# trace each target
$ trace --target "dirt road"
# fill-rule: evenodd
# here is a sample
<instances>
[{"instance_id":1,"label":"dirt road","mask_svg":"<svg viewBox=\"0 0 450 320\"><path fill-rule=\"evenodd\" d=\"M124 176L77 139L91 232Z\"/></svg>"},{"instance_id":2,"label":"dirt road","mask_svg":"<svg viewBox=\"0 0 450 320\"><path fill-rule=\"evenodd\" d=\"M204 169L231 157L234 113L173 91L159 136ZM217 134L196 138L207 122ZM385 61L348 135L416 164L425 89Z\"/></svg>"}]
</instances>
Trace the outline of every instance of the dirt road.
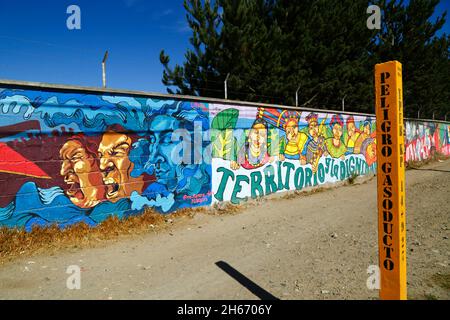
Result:
<instances>
[{"instance_id":1,"label":"dirt road","mask_svg":"<svg viewBox=\"0 0 450 320\"><path fill-rule=\"evenodd\" d=\"M377 235L376 178L365 183L347 186L303 196L286 196L269 200L265 199L248 205L238 214L217 216L202 214L176 219L169 230L134 236L96 248L78 249L53 255L43 255L19 259L0 267L0 299L258 299L258 297L215 264L223 261L275 297L282 299L378 299L378 291L367 289L367 268L377 263ZM410 299L449 299L450 253L450 160L407 171L408 295ZM81 290L70 290L66 288L67 268L70 264L81 267Z\"/></svg>"}]
</instances>

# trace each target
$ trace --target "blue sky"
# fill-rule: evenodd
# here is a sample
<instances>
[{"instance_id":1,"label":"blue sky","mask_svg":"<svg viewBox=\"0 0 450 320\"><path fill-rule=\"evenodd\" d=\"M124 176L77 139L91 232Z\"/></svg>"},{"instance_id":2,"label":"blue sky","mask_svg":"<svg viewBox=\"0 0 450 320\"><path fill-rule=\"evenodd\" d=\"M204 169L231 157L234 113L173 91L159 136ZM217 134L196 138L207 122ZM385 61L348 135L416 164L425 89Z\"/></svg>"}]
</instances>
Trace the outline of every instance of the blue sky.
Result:
<instances>
[{"instance_id":1,"label":"blue sky","mask_svg":"<svg viewBox=\"0 0 450 320\"><path fill-rule=\"evenodd\" d=\"M107 86L114 88L160 92L166 92L165 86L161 83L162 67L159 61L159 54L162 48L171 56L171 62L181 63L189 43L190 30L187 25L182 0L57 0L26 1L22 0L0 0L0 79L6 79L101 87L101 62L105 50L109 51L107 66ZM68 30L66 26L67 15L66 10L70 4L77 4L81 9L81 30ZM442 0L437 12L450 11L450 0ZM450 23L448 20L445 27L445 33L450 33Z\"/></svg>"},{"instance_id":2,"label":"blue sky","mask_svg":"<svg viewBox=\"0 0 450 320\"><path fill-rule=\"evenodd\" d=\"M109 57L107 63L107 86L117 88L162 92L167 92L161 82L162 67L159 61L159 54L162 48L169 52L173 61L183 62L184 53L189 44L190 31L187 25L182 0L147 1L143 0L69 0L41 0L37 1L9 0L0 0L0 78L5 79L24 80L87 86L101 86L101 61L105 51L109 49ZM81 30L67 30L66 21L69 16L66 11L70 4L77 4L81 10Z\"/></svg>"}]
</instances>

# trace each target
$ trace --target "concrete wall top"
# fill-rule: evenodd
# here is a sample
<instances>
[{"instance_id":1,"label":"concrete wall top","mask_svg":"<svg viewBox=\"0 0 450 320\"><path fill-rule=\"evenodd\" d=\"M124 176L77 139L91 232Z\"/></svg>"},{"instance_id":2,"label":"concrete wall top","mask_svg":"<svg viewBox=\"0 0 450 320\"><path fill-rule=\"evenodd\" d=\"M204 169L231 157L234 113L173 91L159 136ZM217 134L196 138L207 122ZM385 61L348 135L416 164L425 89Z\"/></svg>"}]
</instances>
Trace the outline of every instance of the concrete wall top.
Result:
<instances>
[{"instance_id":1,"label":"concrete wall top","mask_svg":"<svg viewBox=\"0 0 450 320\"><path fill-rule=\"evenodd\" d=\"M0 79L0 87L33 89L36 90L47 90L63 92L71 92L98 93L121 95L126 95L137 96L161 99L173 99L194 101L214 103L218 103L228 105L234 105L254 107L262 107L279 108L302 111L327 112L365 116L375 116L375 114L352 112L348 111L320 109L301 107L278 105L263 103L259 103L244 101L204 97L184 95L159 93L151 92L109 88L91 87L44 83L40 82L18 81L14 80Z\"/></svg>"},{"instance_id":2,"label":"concrete wall top","mask_svg":"<svg viewBox=\"0 0 450 320\"><path fill-rule=\"evenodd\" d=\"M323 109L278 105L263 103L259 103L244 101L214 98L185 95L172 94L168 94L153 92L110 88L90 87L58 84L54 84L39 82L21 81L5 79L0 79L0 87L16 88L37 89L51 90L64 92L73 91L71 92L101 93L136 96L143 96L153 98L174 99L195 101L215 103L219 103L229 105L237 105L255 107L280 107L286 109L302 111L329 112L340 114L344 114L366 116L375 116L375 113L363 113L347 111ZM403 120L448 123L445 121L441 120L409 118L405 118Z\"/></svg>"}]
</instances>

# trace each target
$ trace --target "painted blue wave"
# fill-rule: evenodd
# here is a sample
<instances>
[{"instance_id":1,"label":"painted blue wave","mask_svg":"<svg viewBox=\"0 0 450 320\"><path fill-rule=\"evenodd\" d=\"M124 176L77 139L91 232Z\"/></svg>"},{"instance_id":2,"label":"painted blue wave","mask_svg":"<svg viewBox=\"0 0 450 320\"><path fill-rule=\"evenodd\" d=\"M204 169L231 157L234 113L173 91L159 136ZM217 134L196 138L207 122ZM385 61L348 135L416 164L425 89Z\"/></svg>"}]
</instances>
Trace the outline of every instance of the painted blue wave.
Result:
<instances>
[{"instance_id":1,"label":"painted blue wave","mask_svg":"<svg viewBox=\"0 0 450 320\"><path fill-rule=\"evenodd\" d=\"M38 188L34 182L26 182L19 190L16 195L15 200L5 207L0 209L0 226L24 228L27 231L31 231L34 226L48 226L56 224L58 227L63 228L78 223L83 222L90 226L94 226L111 216L116 216L122 218L136 213L136 211L131 209L131 204L129 199L122 199L116 203L104 202L91 209L85 209L77 207L67 198L59 187L53 187L48 189Z\"/></svg>"},{"instance_id":2,"label":"painted blue wave","mask_svg":"<svg viewBox=\"0 0 450 320\"><path fill-rule=\"evenodd\" d=\"M12 215L14 211L15 207L13 202L12 202L5 207L3 208L0 208L0 221L9 219Z\"/></svg>"},{"instance_id":3,"label":"painted blue wave","mask_svg":"<svg viewBox=\"0 0 450 320\"><path fill-rule=\"evenodd\" d=\"M179 111L179 106L183 102L178 102L145 98L136 98L117 96L105 96L90 94L70 94L50 92L15 90L1 90L0 95L0 112L4 114L21 115L25 121L31 118L43 120L48 127L53 128L62 125L70 126L72 124L78 125L78 130L88 133L104 132L107 127L116 124L122 125L124 129L138 132L145 130L148 124L148 118L157 114L172 114ZM188 120L194 120L195 113L180 115Z\"/></svg>"},{"instance_id":4,"label":"painted blue wave","mask_svg":"<svg viewBox=\"0 0 450 320\"><path fill-rule=\"evenodd\" d=\"M55 186L57 187L54 187L46 189L41 188L37 188L38 190L41 201L45 204L50 204L54 201L56 197L63 195L64 195L64 191L59 187Z\"/></svg>"}]
</instances>

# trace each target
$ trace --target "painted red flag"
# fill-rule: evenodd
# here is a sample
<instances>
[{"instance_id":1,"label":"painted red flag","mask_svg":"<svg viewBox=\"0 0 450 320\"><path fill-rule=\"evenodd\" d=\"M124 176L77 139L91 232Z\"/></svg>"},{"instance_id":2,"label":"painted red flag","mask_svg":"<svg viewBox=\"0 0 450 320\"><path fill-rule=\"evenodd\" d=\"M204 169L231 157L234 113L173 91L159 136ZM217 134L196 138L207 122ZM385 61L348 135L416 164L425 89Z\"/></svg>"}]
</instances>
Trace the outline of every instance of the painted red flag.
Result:
<instances>
[{"instance_id":1,"label":"painted red flag","mask_svg":"<svg viewBox=\"0 0 450 320\"><path fill-rule=\"evenodd\" d=\"M0 172L22 175L39 178L43 178L50 179L50 176L46 173L34 163L24 157L19 153L14 150L5 144L0 142Z\"/></svg>"}]
</instances>

